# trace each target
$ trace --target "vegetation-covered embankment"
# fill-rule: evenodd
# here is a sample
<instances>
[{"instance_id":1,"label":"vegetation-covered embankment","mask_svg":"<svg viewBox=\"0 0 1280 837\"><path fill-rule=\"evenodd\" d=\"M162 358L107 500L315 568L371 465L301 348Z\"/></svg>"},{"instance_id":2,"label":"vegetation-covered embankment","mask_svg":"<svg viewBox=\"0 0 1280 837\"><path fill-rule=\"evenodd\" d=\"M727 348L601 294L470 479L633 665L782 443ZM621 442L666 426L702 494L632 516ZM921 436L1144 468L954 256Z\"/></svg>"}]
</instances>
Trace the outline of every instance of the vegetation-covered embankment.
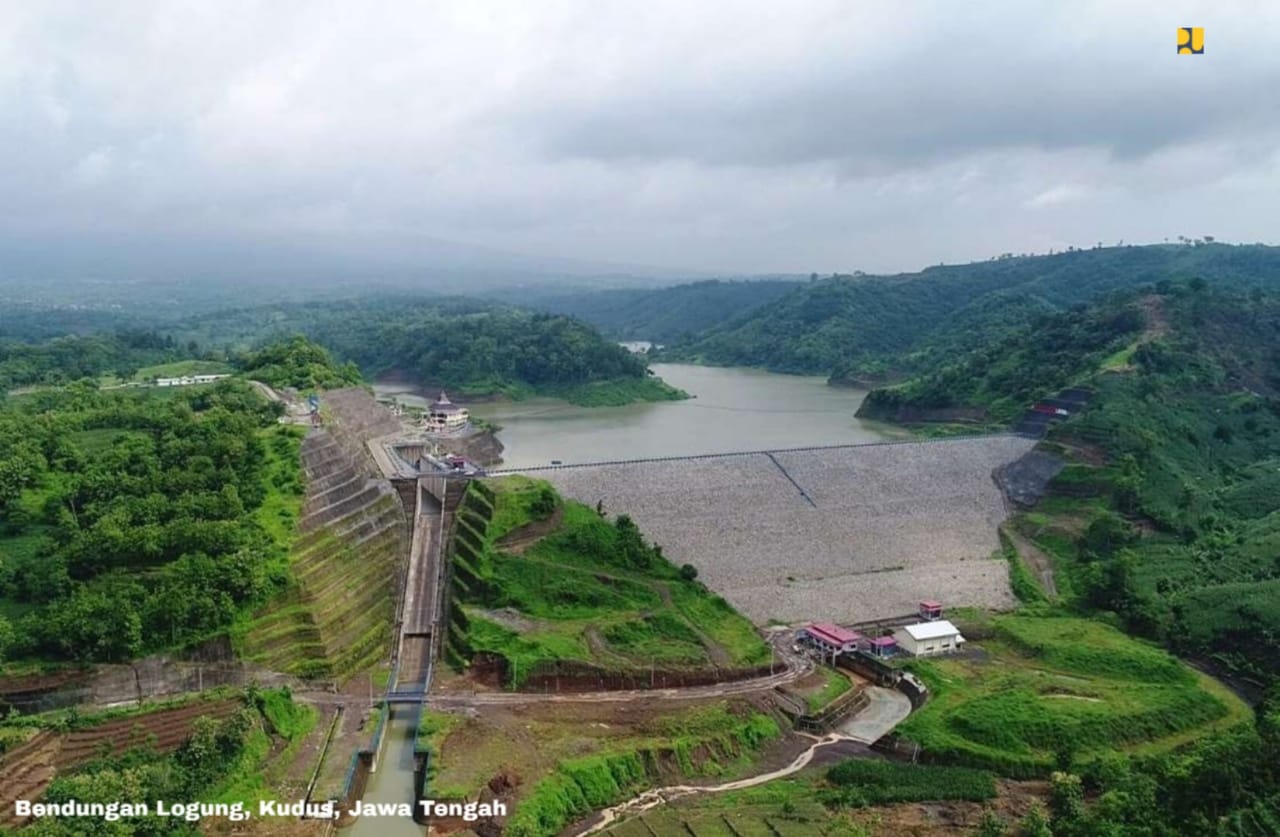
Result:
<instances>
[{"instance_id":1,"label":"vegetation-covered embankment","mask_svg":"<svg viewBox=\"0 0 1280 837\"><path fill-rule=\"evenodd\" d=\"M362 390L342 390L327 396L328 426L307 436L301 450L307 488L296 532L289 532L288 579L285 592L248 619L241 619L234 634L237 650L247 659L273 669L307 677L345 677L385 658L393 635L397 585L409 551L410 528L396 490L377 476L364 442L399 428L393 416Z\"/></svg>"},{"instance_id":2,"label":"vegetation-covered embankment","mask_svg":"<svg viewBox=\"0 0 1280 837\"><path fill-rule=\"evenodd\" d=\"M748 622L696 580L696 569L671 565L624 514L611 521L587 506L560 498L548 484L519 476L472 484L458 518L454 541L452 622L445 657L458 667L478 658L499 661L503 683L516 688L547 677L570 689L575 683L637 687L691 683L751 673L768 664L772 653Z\"/></svg>"},{"instance_id":3,"label":"vegetation-covered embankment","mask_svg":"<svg viewBox=\"0 0 1280 837\"><path fill-rule=\"evenodd\" d=\"M908 666L930 686L930 701L898 727L899 735L921 744L926 758L985 768L1013 778L1047 777L1053 770L1082 765L1118 750L1175 746L1215 728L1246 722L1250 713L1238 698L1209 678L1203 677L1165 652L1096 622L1059 616L998 616L968 632L971 643L978 637L982 648L972 656L912 661Z\"/></svg>"}]
</instances>

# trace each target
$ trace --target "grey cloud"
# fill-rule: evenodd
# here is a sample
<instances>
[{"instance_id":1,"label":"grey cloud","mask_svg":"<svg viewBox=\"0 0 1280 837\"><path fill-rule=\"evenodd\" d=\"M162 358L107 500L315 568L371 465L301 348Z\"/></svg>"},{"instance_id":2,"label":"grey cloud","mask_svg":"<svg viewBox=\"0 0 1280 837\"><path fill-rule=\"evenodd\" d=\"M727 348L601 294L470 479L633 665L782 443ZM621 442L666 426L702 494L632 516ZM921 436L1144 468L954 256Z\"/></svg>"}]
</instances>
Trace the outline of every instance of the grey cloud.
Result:
<instances>
[{"instance_id":1,"label":"grey cloud","mask_svg":"<svg viewBox=\"0 0 1280 837\"><path fill-rule=\"evenodd\" d=\"M0 233L7 240L49 243L21 249L23 271L38 270L42 251L76 251L74 269L179 269L186 253L209 276L223 263L279 271L296 253L300 276L326 262L352 274L462 263L512 271L521 259L571 272L578 263L743 272L907 269L1003 252L1207 232L1229 240L1266 238L1280 192L1280 56L1270 43L1280 10L1247 3L1094 3L850 4L846 0L523 4L380 2L52 2L6 4L0 21ZM1206 26L1207 54L1199 59L1174 56L1173 28L1188 22ZM0 280L16 264L0 241ZM165 242L161 260L146 258L148 240ZM278 247L279 259L258 258L264 241ZM241 247L239 260L212 260Z\"/></svg>"}]
</instances>

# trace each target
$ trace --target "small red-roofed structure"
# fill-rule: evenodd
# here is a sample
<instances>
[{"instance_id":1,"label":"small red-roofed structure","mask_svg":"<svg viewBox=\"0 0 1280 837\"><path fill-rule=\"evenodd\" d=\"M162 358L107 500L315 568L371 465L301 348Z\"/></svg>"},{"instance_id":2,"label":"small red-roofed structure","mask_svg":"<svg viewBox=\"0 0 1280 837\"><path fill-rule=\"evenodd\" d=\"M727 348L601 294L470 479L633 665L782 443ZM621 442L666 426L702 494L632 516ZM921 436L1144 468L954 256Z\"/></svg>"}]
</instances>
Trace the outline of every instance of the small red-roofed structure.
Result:
<instances>
[{"instance_id":1,"label":"small red-roofed structure","mask_svg":"<svg viewBox=\"0 0 1280 837\"><path fill-rule=\"evenodd\" d=\"M918 615L923 620L930 621L934 621L942 618L943 611L942 604L935 600L920 600L918 607Z\"/></svg>"}]
</instances>

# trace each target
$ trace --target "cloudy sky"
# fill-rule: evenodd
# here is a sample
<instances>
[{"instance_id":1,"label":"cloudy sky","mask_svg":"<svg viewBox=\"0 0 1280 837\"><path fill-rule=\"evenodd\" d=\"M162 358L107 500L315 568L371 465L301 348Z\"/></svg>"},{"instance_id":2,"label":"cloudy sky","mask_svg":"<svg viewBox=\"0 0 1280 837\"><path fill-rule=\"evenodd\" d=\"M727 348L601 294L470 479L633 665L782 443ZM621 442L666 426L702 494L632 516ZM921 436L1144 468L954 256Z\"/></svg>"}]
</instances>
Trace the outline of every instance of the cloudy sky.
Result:
<instances>
[{"instance_id":1,"label":"cloudy sky","mask_svg":"<svg viewBox=\"0 0 1280 837\"><path fill-rule=\"evenodd\" d=\"M245 2L0 0L0 242L38 263L41 250L88 264L121 262L154 245L182 258L204 246L346 252L409 263L506 254L541 265L557 259L694 272L887 271L1017 252L1201 234L1237 241L1277 241L1280 194L1280 6L1270 2L860 2L587 1L579 2ZM1205 56L1175 55L1175 29L1182 24L1205 27Z\"/></svg>"}]
</instances>

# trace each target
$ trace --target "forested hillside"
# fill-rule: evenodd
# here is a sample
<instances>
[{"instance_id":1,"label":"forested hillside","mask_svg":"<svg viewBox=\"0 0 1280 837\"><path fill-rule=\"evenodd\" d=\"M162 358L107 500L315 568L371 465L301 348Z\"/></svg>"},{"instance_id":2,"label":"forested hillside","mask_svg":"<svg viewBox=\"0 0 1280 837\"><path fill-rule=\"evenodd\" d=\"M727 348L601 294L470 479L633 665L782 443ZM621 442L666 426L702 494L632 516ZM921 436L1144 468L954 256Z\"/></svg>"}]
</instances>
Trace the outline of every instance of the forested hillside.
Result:
<instances>
[{"instance_id":1,"label":"forested hillside","mask_svg":"<svg viewBox=\"0 0 1280 837\"><path fill-rule=\"evenodd\" d=\"M172 337L152 331L123 331L81 337L71 336L51 339L33 344L0 341L0 393L13 388L34 385L56 385L109 374L126 380L141 368L189 357L194 348L177 344Z\"/></svg>"},{"instance_id":2,"label":"forested hillside","mask_svg":"<svg viewBox=\"0 0 1280 837\"><path fill-rule=\"evenodd\" d=\"M278 388L289 387L304 391L319 389L333 389L361 384L361 373L354 363L336 364L327 350L302 336L295 336L288 340L274 343L240 357L238 363L243 376Z\"/></svg>"},{"instance_id":3,"label":"forested hillside","mask_svg":"<svg viewBox=\"0 0 1280 837\"><path fill-rule=\"evenodd\" d=\"M1030 540L1055 560L1061 596L1078 608L1116 612L1133 631L1161 640L1182 653L1209 658L1266 683L1280 674L1280 411L1280 295L1259 290L1236 294L1195 279L1115 298L1089 308L1050 316L893 387L873 391L866 402L871 415L892 415L901 410L958 407L987 410L991 421L1008 421L1029 403L1068 385L1085 385L1096 392L1089 408L1052 430L1045 448L1066 457L1069 463L1051 486L1051 496L1016 522Z\"/></svg>"},{"instance_id":4,"label":"forested hillside","mask_svg":"<svg viewBox=\"0 0 1280 837\"><path fill-rule=\"evenodd\" d=\"M760 366L778 371L828 374L837 379L855 379L929 368L933 359L987 344L993 336L1026 323L1028 317L1095 300L1106 293L1181 278L1200 277L1212 284L1245 288L1280 286L1280 248L1259 245L1183 244L1104 248L925 269L921 273L890 276L841 276L800 285L793 292L748 315L713 328L697 338L670 348L663 357L698 360L712 364Z\"/></svg>"},{"instance_id":5,"label":"forested hillside","mask_svg":"<svg viewBox=\"0 0 1280 837\"><path fill-rule=\"evenodd\" d=\"M664 344L679 340L688 340L708 329L725 323L783 297L797 287L797 281L761 280L742 281L708 280L658 289L625 289L581 292L537 298L526 304L536 309L571 316L590 323L607 336L619 340L645 340Z\"/></svg>"},{"instance_id":6,"label":"forested hillside","mask_svg":"<svg viewBox=\"0 0 1280 837\"><path fill-rule=\"evenodd\" d=\"M518 397L536 394L556 395L585 404L621 403L682 397L679 393L649 374L645 361L599 335L593 328L573 318L467 299L435 301L395 298L367 298L340 303L299 304L235 310L204 317L179 327L179 333L202 342L244 344L300 333L331 350L342 361L354 361L368 379L390 373L426 385L472 394L503 394Z\"/></svg>"},{"instance_id":7,"label":"forested hillside","mask_svg":"<svg viewBox=\"0 0 1280 837\"><path fill-rule=\"evenodd\" d=\"M214 386L100 391L86 381L13 399L0 412L0 659L126 660L149 651L188 645L219 633L243 610L273 594L284 581L285 546L300 494L296 433L276 423L277 410L241 382L226 381Z\"/></svg>"},{"instance_id":8,"label":"forested hillside","mask_svg":"<svg viewBox=\"0 0 1280 837\"><path fill-rule=\"evenodd\" d=\"M1021 692L1014 669L984 657L981 668L941 661L916 666L935 692L930 704L898 730L940 757L969 764L995 750L965 750L965 736L989 736L991 742L1020 741L1019 724L1057 748L1048 833L1070 837L1119 834L1275 834L1280 826L1280 777L1276 771L1280 725L1280 459L1280 294L1258 289L1240 293L1199 278L1111 294L1096 304L1036 318L1027 325L975 335L976 345L951 357L941 353L917 359L922 371L896 386L872 391L867 411L882 417L939 410L975 410L991 423L1009 422L1028 404L1073 384L1094 391L1089 405L1052 428L1033 456L1055 456L1063 466L1042 498L1007 521L1002 532L1014 590L1025 603L1028 627L1064 626L1059 635L1091 672L1138 671L1102 638L1103 628L1077 618L1087 616L1157 642L1230 680L1259 703L1251 723L1227 725L1177 749L1125 748L1094 760L1080 755L1089 738L1084 720L1054 732L1052 714L1029 709L1043 671ZM1143 712L1165 705L1139 693L1161 679L1147 672L1126 693ZM1121 742L1140 726L1134 719L1105 732L1108 742ZM1022 642L1022 649L1048 655L1053 643L1038 635ZM1173 710L1171 723L1183 723L1197 711L1188 704ZM987 684L997 684L990 698L977 692ZM1203 732L1210 722L1201 718L1193 727Z\"/></svg>"}]
</instances>

